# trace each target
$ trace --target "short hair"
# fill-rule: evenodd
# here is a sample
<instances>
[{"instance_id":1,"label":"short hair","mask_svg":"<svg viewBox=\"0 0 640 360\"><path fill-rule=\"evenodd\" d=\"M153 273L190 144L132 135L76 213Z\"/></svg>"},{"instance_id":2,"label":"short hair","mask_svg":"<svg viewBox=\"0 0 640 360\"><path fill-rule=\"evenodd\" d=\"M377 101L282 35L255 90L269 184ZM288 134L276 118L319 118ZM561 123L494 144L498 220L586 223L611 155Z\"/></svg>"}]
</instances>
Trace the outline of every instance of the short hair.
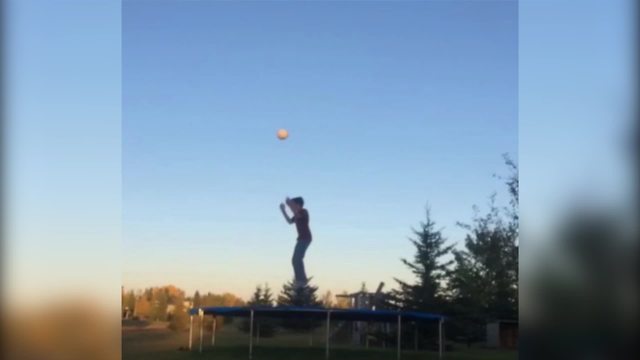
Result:
<instances>
[{"instance_id":1,"label":"short hair","mask_svg":"<svg viewBox=\"0 0 640 360\"><path fill-rule=\"evenodd\" d=\"M301 197L296 197L291 199L291 202L295 203L300 206L303 207L304 205L304 199Z\"/></svg>"}]
</instances>

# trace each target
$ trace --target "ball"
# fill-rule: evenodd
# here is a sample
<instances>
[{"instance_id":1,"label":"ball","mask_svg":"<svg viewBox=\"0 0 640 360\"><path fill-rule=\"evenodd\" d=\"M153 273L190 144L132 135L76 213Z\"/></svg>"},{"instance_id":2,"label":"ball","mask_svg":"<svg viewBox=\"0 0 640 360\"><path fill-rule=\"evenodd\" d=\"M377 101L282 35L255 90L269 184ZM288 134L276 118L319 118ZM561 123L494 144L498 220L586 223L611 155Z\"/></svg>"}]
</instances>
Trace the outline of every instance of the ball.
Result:
<instances>
[{"instance_id":1,"label":"ball","mask_svg":"<svg viewBox=\"0 0 640 360\"><path fill-rule=\"evenodd\" d=\"M288 131L285 129L279 129L277 133L277 135L278 139L283 140L287 139L288 135Z\"/></svg>"}]
</instances>

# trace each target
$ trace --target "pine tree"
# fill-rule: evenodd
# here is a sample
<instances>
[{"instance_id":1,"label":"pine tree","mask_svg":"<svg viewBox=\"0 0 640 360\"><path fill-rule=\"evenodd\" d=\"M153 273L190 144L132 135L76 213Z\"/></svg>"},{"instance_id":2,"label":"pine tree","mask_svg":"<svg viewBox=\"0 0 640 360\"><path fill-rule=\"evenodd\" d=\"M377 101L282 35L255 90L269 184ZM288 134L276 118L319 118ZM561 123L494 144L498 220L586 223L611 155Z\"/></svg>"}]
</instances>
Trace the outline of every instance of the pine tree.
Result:
<instances>
[{"instance_id":1,"label":"pine tree","mask_svg":"<svg viewBox=\"0 0 640 360\"><path fill-rule=\"evenodd\" d=\"M264 288L263 289L261 300L260 300L262 305L272 307L274 303L273 295L270 288L268 284L265 284Z\"/></svg>"},{"instance_id":2,"label":"pine tree","mask_svg":"<svg viewBox=\"0 0 640 360\"><path fill-rule=\"evenodd\" d=\"M431 312L439 312L443 310L445 298L445 293L443 285L451 261L443 262L442 257L450 253L453 247L445 245L446 241L439 230L437 230L430 214L430 210L426 208L426 221L420 223L420 228L413 230L415 238L409 238L416 250L413 260L402 259L403 263L411 270L415 277L415 283L409 283L395 278L400 288L392 293L398 307L415 310Z\"/></svg>"},{"instance_id":3,"label":"pine tree","mask_svg":"<svg viewBox=\"0 0 640 360\"><path fill-rule=\"evenodd\" d=\"M270 288L266 283L264 288L259 285L256 288L251 298L246 304L252 307L273 307L273 300ZM257 318L254 325L256 326L254 334L256 337L258 334L258 330L261 337L272 337L275 333L277 323L274 319L264 318ZM239 324L239 329L247 334L250 330L250 321L245 319Z\"/></svg>"},{"instance_id":4,"label":"pine tree","mask_svg":"<svg viewBox=\"0 0 640 360\"><path fill-rule=\"evenodd\" d=\"M509 219L508 224L508 235L512 240L513 244L511 258L511 265L514 270L515 279L514 284L517 295L519 280L519 172L517 164L506 154L504 156L505 163L509 169L510 173L506 180L506 184L508 188L510 196L510 207L508 210L508 215ZM518 302L516 300L516 308Z\"/></svg>"},{"instance_id":5,"label":"pine tree","mask_svg":"<svg viewBox=\"0 0 640 360\"><path fill-rule=\"evenodd\" d=\"M517 315L517 250L515 240L506 226L498 215L498 211L492 203L491 210L487 215L475 219L473 224L465 227L469 232L465 241L466 250L461 252L470 260L477 277L485 279L486 314L489 318L500 319L514 319Z\"/></svg>"},{"instance_id":6,"label":"pine tree","mask_svg":"<svg viewBox=\"0 0 640 360\"><path fill-rule=\"evenodd\" d=\"M451 297L451 310L456 320L452 324L452 333L461 332L471 341L481 340L484 334L484 325L488 320L503 319L515 319L518 315L518 241L519 231L518 198L519 185L517 167L506 155L505 162L510 170L510 176L505 180L510 196L510 207L502 211L495 205L495 194L491 198L489 211L482 216L478 216L478 209L474 207L475 215L472 224L459 224L467 233L464 250L454 251L455 267L449 275L449 289Z\"/></svg>"},{"instance_id":7,"label":"pine tree","mask_svg":"<svg viewBox=\"0 0 640 360\"><path fill-rule=\"evenodd\" d=\"M303 287L296 287L293 281L289 282L284 284L282 290L277 299L277 305L281 307L288 306L294 307L317 308L322 308L322 303L318 299L316 294L318 287L308 284ZM300 319L284 319L281 327L294 330L308 330L320 326L321 322L316 320Z\"/></svg>"},{"instance_id":8,"label":"pine tree","mask_svg":"<svg viewBox=\"0 0 640 360\"><path fill-rule=\"evenodd\" d=\"M495 195L491 196L489 210L485 215L479 216L477 208L473 208L476 214L471 224L458 224L468 232L465 241L465 250L458 251L455 260L457 265L451 276L451 285L453 300L458 303L475 299L475 304L467 311L477 313L480 308L487 319L517 319L518 287L518 245L519 227L518 204L519 189L518 170L516 164L505 154L505 163L511 172L505 181L510 197L510 207L502 211L495 205ZM479 283L470 283L467 279L478 279Z\"/></svg>"},{"instance_id":9,"label":"pine tree","mask_svg":"<svg viewBox=\"0 0 640 360\"><path fill-rule=\"evenodd\" d=\"M194 308L198 308L202 306L202 299L200 294L198 290L196 290L193 297L193 306Z\"/></svg>"},{"instance_id":10,"label":"pine tree","mask_svg":"<svg viewBox=\"0 0 640 360\"><path fill-rule=\"evenodd\" d=\"M281 292L278 297L277 302L278 306L310 307L315 308L321 307L321 303L318 299L316 293L318 288L309 284L302 287L296 287L293 281L284 284Z\"/></svg>"},{"instance_id":11,"label":"pine tree","mask_svg":"<svg viewBox=\"0 0 640 360\"><path fill-rule=\"evenodd\" d=\"M450 322L447 330L450 335L456 337L465 338L469 343L475 341L481 340L484 335L484 329L489 300L489 289L491 285L491 281L479 270L479 266L472 256L466 252L455 250L454 255L455 268L450 272L448 288L450 288L451 300L448 311L449 315L453 318Z\"/></svg>"},{"instance_id":12,"label":"pine tree","mask_svg":"<svg viewBox=\"0 0 640 360\"><path fill-rule=\"evenodd\" d=\"M252 306L258 306L262 305L263 293L262 286L258 285L255 290L254 293L251 298L248 302L247 305Z\"/></svg>"},{"instance_id":13,"label":"pine tree","mask_svg":"<svg viewBox=\"0 0 640 360\"><path fill-rule=\"evenodd\" d=\"M257 326L260 336L265 338L274 336L277 330L278 322L276 319L270 318L263 319L259 319ZM260 299L260 305L266 307L274 307L274 302L273 295L271 289L268 284L265 284L262 291L262 295Z\"/></svg>"}]
</instances>

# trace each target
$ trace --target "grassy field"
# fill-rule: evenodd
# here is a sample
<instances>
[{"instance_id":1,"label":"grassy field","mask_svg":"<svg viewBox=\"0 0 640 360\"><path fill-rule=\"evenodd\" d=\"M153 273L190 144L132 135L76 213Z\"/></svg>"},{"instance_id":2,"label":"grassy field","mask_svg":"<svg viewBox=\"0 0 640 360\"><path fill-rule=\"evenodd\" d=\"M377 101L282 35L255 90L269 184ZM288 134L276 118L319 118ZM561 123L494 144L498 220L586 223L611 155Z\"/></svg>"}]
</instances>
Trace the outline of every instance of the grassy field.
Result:
<instances>
[{"instance_id":1,"label":"grassy field","mask_svg":"<svg viewBox=\"0 0 640 360\"><path fill-rule=\"evenodd\" d=\"M123 326L122 345L122 352L123 360L171 360L194 359L217 359L221 360L242 359L248 359L248 336L237 330L234 325L225 326L217 335L217 344L215 348L210 345L211 337L211 331L205 331L203 353L198 353L199 339L198 331L194 331L194 351L190 352L179 349L188 346L188 332L175 333L167 329L165 324L154 324L144 327L135 327ZM325 352L321 328L313 337L314 344L310 346L310 334L279 334L274 338L261 340L254 348L253 359L258 360L324 360ZM364 360L396 360L396 349L367 349L336 345L331 348L331 359ZM507 360L517 360L517 351L499 351L476 348L468 349L464 346L454 346L454 350L446 353L444 358L450 360L479 360L484 359ZM438 359L437 353L429 351L415 351L407 349L402 352L402 359Z\"/></svg>"}]
</instances>

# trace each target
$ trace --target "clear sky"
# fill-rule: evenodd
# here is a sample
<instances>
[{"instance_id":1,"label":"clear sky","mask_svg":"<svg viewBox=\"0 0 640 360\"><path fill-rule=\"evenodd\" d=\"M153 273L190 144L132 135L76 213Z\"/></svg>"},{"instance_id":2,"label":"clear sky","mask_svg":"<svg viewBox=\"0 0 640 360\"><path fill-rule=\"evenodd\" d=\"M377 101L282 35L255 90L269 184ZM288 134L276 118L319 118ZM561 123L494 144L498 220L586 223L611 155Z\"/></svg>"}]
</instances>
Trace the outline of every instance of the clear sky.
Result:
<instances>
[{"instance_id":1,"label":"clear sky","mask_svg":"<svg viewBox=\"0 0 640 360\"><path fill-rule=\"evenodd\" d=\"M58 1L11 0L2 3L6 6L3 21L5 41L3 52L5 82L6 140L6 191L5 236L2 252L3 277L3 300L17 304L23 309L50 305L61 299L78 301L78 296L87 297L119 313L121 273L121 78L120 3L115 1ZM47 294L47 301L42 300L42 294Z\"/></svg>"},{"instance_id":2,"label":"clear sky","mask_svg":"<svg viewBox=\"0 0 640 360\"><path fill-rule=\"evenodd\" d=\"M309 210L314 241L307 254L307 271L323 291L356 290L363 281L372 289L382 280L392 287L394 277L409 278L399 259L414 254L407 237L423 217L426 203L451 242L463 241L464 233L454 224L471 219L473 204L485 205L491 192L505 193L502 184L491 175L505 171L501 155L506 152L517 158L518 38L516 2L245 2L163 2L131 1L123 3L123 97L122 158L123 180L123 286L136 288L172 283L189 291L229 291L247 297L256 284L268 282L275 290L292 277L290 259L295 241L295 230L284 222L277 207L285 196L304 196ZM282 143L274 136L278 128L288 128L291 137Z\"/></svg>"},{"instance_id":3,"label":"clear sky","mask_svg":"<svg viewBox=\"0 0 640 360\"><path fill-rule=\"evenodd\" d=\"M520 159L522 231L544 229L565 210L569 199L629 200L630 174L624 156L630 129L633 73L631 0L520 1L518 12L511 1L268 3L133 1L6 1L6 184L6 240L2 249L6 294L24 309L26 299L44 306L40 295L91 295L120 309L120 284L135 288L171 283L189 290L233 291L245 297L255 284L268 281L275 289L292 275L289 262L295 235L279 216L277 206L284 196L301 194L308 199L315 239L307 259L309 270L323 290L355 289L365 280L372 289L380 279L390 284L392 276L408 276L397 258L413 254L406 237L422 217L426 202L451 241L461 241L463 234L453 223L470 218L472 204L483 205L491 192L504 190L491 175L504 169L499 155L507 151ZM274 131L287 126L292 138L278 143ZM522 247L521 255L531 254L531 247Z\"/></svg>"},{"instance_id":4,"label":"clear sky","mask_svg":"<svg viewBox=\"0 0 640 360\"><path fill-rule=\"evenodd\" d=\"M636 76L634 53L638 43L635 34L635 1L624 0L550 1L525 0L519 2L519 152L521 185L520 208L522 221L520 228L530 236L537 232L539 236L527 246L545 242L545 234L568 213L573 213L576 207L593 206L598 207L625 204L631 205L630 189L635 189L630 145L637 93L634 89ZM524 248L522 254L532 254L531 247Z\"/></svg>"}]
</instances>

